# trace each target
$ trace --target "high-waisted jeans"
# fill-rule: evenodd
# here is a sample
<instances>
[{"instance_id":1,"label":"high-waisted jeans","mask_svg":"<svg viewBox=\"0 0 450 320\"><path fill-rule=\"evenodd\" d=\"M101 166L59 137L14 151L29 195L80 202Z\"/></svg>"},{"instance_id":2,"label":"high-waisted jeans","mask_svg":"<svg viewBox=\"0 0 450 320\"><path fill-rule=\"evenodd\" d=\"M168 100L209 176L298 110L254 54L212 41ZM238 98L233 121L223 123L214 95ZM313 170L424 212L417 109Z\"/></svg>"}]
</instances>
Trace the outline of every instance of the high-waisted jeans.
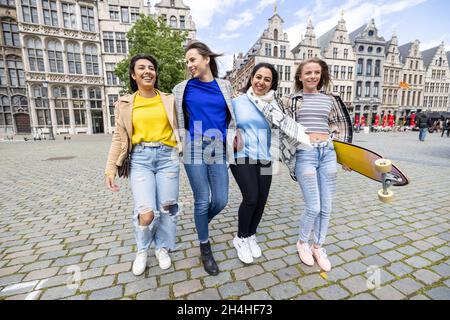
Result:
<instances>
[{"instance_id":1,"label":"high-waisted jeans","mask_svg":"<svg viewBox=\"0 0 450 320\"><path fill-rule=\"evenodd\" d=\"M131 160L130 182L134 201L134 209L133 220L134 230L138 251L147 250L153 242L155 245L155 249L165 248L171 250L175 250L176 231L176 227L179 210L178 202L179 188L179 157L176 149L165 145L157 147L145 147L141 145L135 145L132 151ZM150 211L154 212L154 217L149 226L139 226L139 214L151 212Z\"/></svg>"},{"instance_id":2,"label":"high-waisted jeans","mask_svg":"<svg viewBox=\"0 0 450 320\"><path fill-rule=\"evenodd\" d=\"M326 147L314 147L311 151L302 150L298 150L296 154L296 177L304 196L305 208L300 220L299 240L303 242L308 242L313 226L314 228L314 243L318 245L322 246L325 240L329 224L330 216L332 208L332 199L335 193L336 187L336 178L337 170L336 155L333 144L330 141Z\"/></svg>"}]
</instances>

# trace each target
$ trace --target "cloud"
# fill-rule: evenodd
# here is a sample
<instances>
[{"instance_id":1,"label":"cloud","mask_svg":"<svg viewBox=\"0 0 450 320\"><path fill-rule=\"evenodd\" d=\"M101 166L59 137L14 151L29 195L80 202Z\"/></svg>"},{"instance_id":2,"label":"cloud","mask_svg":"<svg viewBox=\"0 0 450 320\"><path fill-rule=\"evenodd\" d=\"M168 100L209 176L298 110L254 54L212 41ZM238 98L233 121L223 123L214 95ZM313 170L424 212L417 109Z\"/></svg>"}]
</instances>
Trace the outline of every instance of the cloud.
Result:
<instances>
[{"instance_id":1,"label":"cloud","mask_svg":"<svg viewBox=\"0 0 450 320\"><path fill-rule=\"evenodd\" d=\"M239 33L230 33L232 34L225 32L222 33L217 37L222 40L227 40L232 39L239 38L241 34Z\"/></svg>"},{"instance_id":2,"label":"cloud","mask_svg":"<svg viewBox=\"0 0 450 320\"><path fill-rule=\"evenodd\" d=\"M313 4L302 8L296 12L297 17L303 18L303 21L286 29L292 48L300 42L302 33L306 31L307 18L310 16L314 22L316 36L318 37L334 27L340 18L341 12L343 9L346 22L347 30L350 32L367 23L371 18L375 18L378 27L384 22L383 16L402 11L420 4L428 0L381 0L376 3L371 3L360 0L347 0L343 5L332 5L333 2L329 0L315 0Z\"/></svg>"},{"instance_id":3,"label":"cloud","mask_svg":"<svg viewBox=\"0 0 450 320\"><path fill-rule=\"evenodd\" d=\"M443 42L447 42L447 45L445 46L446 50L449 50L450 46L448 43L450 39L450 34L448 33L443 35L440 38L429 41L425 43L421 43L420 46L420 50L422 51L439 46Z\"/></svg>"},{"instance_id":4,"label":"cloud","mask_svg":"<svg viewBox=\"0 0 450 320\"><path fill-rule=\"evenodd\" d=\"M243 3L248 0L184 0L184 3L191 8L191 14L196 24L197 29L200 29L209 27L213 18L215 14L222 14L226 12L230 9L236 4Z\"/></svg>"}]
</instances>

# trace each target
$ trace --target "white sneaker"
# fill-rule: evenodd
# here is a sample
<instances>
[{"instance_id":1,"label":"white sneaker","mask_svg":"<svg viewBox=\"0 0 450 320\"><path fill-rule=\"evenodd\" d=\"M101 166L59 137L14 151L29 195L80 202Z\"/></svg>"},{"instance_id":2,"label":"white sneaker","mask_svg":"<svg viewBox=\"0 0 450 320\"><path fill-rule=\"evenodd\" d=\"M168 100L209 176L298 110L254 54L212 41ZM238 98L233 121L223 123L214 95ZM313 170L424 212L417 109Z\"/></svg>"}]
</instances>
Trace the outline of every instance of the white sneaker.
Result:
<instances>
[{"instance_id":1,"label":"white sneaker","mask_svg":"<svg viewBox=\"0 0 450 320\"><path fill-rule=\"evenodd\" d=\"M248 241L249 245L253 258L257 258L261 257L262 254L261 249L258 244L255 235L253 235L248 238Z\"/></svg>"},{"instance_id":2,"label":"white sneaker","mask_svg":"<svg viewBox=\"0 0 450 320\"><path fill-rule=\"evenodd\" d=\"M147 251L145 250L141 251L138 251L136 255L136 257L133 263L132 271L134 275L138 276L142 274L145 270L146 269L147 257Z\"/></svg>"},{"instance_id":3,"label":"white sneaker","mask_svg":"<svg viewBox=\"0 0 450 320\"><path fill-rule=\"evenodd\" d=\"M237 235L233 240L233 244L237 251L238 256L241 261L247 264L251 263L253 262L253 258L248 241L248 238L239 238Z\"/></svg>"},{"instance_id":4,"label":"white sneaker","mask_svg":"<svg viewBox=\"0 0 450 320\"><path fill-rule=\"evenodd\" d=\"M167 250L164 248L159 249L155 250L155 255L157 258L159 263L159 267L164 270L170 268L171 264L171 259L169 255Z\"/></svg>"}]
</instances>

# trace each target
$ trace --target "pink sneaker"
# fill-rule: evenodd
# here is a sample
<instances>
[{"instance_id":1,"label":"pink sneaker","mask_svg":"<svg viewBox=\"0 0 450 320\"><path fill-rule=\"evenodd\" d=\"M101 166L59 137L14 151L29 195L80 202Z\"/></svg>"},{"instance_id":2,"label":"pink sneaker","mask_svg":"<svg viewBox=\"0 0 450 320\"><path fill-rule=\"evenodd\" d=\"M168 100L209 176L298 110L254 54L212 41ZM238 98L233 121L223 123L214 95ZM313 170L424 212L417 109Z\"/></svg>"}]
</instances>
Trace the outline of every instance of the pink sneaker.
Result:
<instances>
[{"instance_id":1,"label":"pink sneaker","mask_svg":"<svg viewBox=\"0 0 450 320\"><path fill-rule=\"evenodd\" d=\"M313 246L311 248L312 254L319 266L323 271L328 272L331 270L331 264L328 258L327 257L326 251L325 249L321 247L317 249Z\"/></svg>"},{"instance_id":2,"label":"pink sneaker","mask_svg":"<svg viewBox=\"0 0 450 320\"><path fill-rule=\"evenodd\" d=\"M314 264L314 260L312 254L311 249L308 244L309 243L305 243L301 244L298 240L297 244L297 248L298 252L300 258L303 263L309 266L313 266Z\"/></svg>"}]
</instances>

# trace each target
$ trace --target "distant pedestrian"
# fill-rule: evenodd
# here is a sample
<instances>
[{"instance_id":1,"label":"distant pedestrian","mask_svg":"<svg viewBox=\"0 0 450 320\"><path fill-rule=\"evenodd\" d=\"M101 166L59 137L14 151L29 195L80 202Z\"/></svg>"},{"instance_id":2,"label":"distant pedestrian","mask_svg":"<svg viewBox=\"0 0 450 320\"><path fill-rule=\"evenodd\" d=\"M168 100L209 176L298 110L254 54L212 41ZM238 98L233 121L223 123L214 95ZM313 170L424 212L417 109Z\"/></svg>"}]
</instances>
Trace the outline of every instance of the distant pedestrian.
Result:
<instances>
[{"instance_id":1,"label":"distant pedestrian","mask_svg":"<svg viewBox=\"0 0 450 320\"><path fill-rule=\"evenodd\" d=\"M450 137L450 118L448 118L443 121L443 127L441 137L445 136L444 135L444 132L447 131L447 137Z\"/></svg>"},{"instance_id":2,"label":"distant pedestrian","mask_svg":"<svg viewBox=\"0 0 450 320\"><path fill-rule=\"evenodd\" d=\"M432 125L431 120L426 114L421 112L418 116L417 119L416 124L419 129L419 140L423 142L425 141L425 139L428 129Z\"/></svg>"}]
</instances>

